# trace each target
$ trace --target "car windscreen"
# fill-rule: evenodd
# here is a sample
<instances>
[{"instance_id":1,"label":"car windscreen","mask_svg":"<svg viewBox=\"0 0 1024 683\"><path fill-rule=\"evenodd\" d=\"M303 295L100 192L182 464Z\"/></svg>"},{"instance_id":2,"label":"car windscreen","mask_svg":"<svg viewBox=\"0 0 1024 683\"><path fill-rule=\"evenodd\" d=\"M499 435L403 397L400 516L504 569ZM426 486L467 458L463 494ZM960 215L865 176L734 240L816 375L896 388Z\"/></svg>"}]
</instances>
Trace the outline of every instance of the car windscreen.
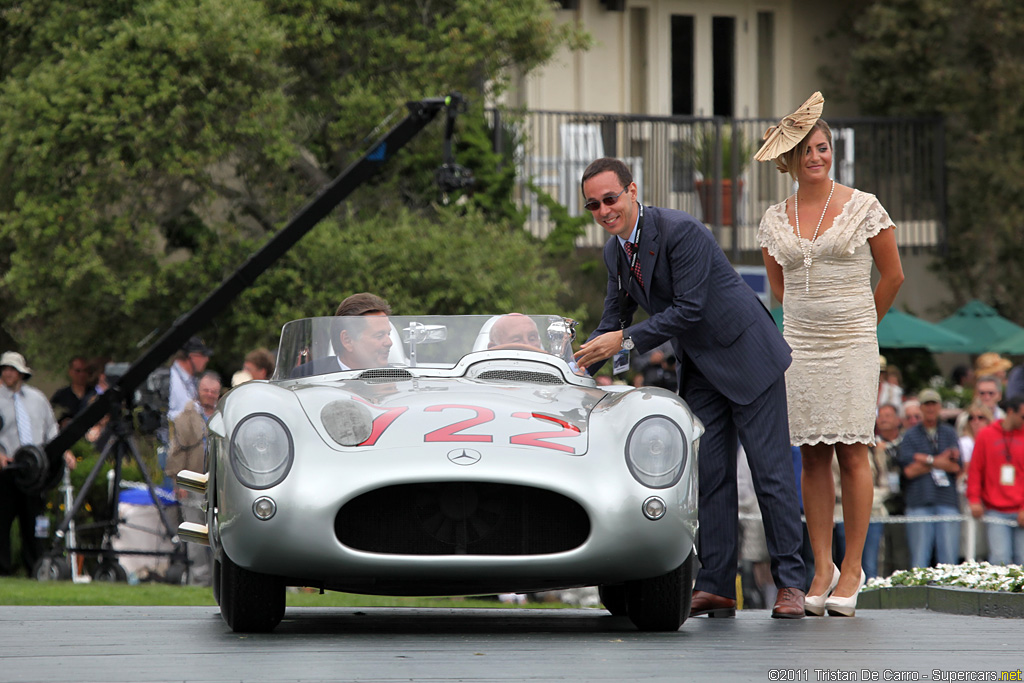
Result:
<instances>
[{"instance_id":1,"label":"car windscreen","mask_svg":"<svg viewBox=\"0 0 1024 683\"><path fill-rule=\"evenodd\" d=\"M352 317L339 316L301 319L287 323L282 330L274 381L342 371L387 367L452 368L467 354L476 352L529 351L557 356L567 362L571 361L575 322L560 316L515 314L468 316L386 316L378 314Z\"/></svg>"}]
</instances>

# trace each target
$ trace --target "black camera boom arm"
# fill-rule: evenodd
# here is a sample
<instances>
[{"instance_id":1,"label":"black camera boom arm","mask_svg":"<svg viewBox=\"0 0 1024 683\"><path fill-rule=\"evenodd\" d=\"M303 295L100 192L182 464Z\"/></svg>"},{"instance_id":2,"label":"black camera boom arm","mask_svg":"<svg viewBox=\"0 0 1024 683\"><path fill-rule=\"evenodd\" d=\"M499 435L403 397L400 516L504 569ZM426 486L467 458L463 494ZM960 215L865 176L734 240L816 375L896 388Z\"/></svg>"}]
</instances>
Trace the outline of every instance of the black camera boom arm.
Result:
<instances>
[{"instance_id":1,"label":"black camera boom arm","mask_svg":"<svg viewBox=\"0 0 1024 683\"><path fill-rule=\"evenodd\" d=\"M448 109L450 120L456 112L464 111L464 99L459 93L453 93L445 98L430 98L406 103L409 111L406 117L380 138L365 155L351 165L332 181L262 247L216 289L190 311L182 316L126 370L119 380L73 419L45 448L48 458L56 461L106 414L122 409L125 399L192 336L210 321L354 190L369 179L406 144L433 120L442 109ZM451 123L445 137L450 135Z\"/></svg>"}]
</instances>

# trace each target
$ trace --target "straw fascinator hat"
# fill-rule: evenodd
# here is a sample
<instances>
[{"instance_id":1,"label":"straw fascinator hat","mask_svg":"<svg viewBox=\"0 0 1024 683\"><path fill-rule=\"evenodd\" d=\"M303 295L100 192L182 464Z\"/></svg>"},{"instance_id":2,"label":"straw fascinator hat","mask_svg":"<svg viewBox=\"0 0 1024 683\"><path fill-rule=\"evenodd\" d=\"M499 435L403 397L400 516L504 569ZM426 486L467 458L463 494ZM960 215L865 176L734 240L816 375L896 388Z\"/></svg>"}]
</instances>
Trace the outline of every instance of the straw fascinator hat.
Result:
<instances>
[{"instance_id":1,"label":"straw fascinator hat","mask_svg":"<svg viewBox=\"0 0 1024 683\"><path fill-rule=\"evenodd\" d=\"M816 91L793 113L783 118L779 124L768 129L763 136L763 145L753 157L758 161L768 161L777 159L782 155L795 147L807 134L819 119L823 110L824 99L821 93ZM786 169L780 165L779 170L785 173Z\"/></svg>"}]
</instances>

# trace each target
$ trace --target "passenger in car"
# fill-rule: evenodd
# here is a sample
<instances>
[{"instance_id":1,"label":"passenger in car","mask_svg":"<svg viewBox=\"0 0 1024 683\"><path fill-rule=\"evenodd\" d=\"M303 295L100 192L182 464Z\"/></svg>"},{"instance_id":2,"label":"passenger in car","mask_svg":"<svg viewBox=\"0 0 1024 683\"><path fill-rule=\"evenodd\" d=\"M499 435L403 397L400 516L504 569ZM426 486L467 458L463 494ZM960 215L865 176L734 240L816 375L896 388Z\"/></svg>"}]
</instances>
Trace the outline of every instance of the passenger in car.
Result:
<instances>
[{"instance_id":1,"label":"passenger in car","mask_svg":"<svg viewBox=\"0 0 1024 683\"><path fill-rule=\"evenodd\" d=\"M543 350L540 338L540 334L536 324L530 317L519 313L511 313L502 316L494 322L490 332L490 340L488 348L493 348L510 344L521 344Z\"/></svg>"}]
</instances>

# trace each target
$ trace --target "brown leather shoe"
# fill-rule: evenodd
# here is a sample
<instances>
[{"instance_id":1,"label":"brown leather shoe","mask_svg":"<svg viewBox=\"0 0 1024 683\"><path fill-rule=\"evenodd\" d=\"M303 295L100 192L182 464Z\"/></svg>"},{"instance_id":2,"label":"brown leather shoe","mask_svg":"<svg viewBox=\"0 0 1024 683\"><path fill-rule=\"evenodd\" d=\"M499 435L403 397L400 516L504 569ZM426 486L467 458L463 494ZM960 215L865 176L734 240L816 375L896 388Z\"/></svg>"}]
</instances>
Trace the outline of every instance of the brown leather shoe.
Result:
<instances>
[{"instance_id":1,"label":"brown leather shoe","mask_svg":"<svg viewBox=\"0 0 1024 683\"><path fill-rule=\"evenodd\" d=\"M690 616L692 617L706 615L710 618L723 617L735 617L736 608L736 600L720 596L703 591L694 591L692 598ZM801 610L802 608L802 598L801 600Z\"/></svg>"},{"instance_id":2,"label":"brown leather shoe","mask_svg":"<svg viewBox=\"0 0 1024 683\"><path fill-rule=\"evenodd\" d=\"M772 618L777 618L797 619L805 617L805 595L803 591L795 588L788 587L782 589L778 592L775 604L771 614Z\"/></svg>"}]
</instances>

